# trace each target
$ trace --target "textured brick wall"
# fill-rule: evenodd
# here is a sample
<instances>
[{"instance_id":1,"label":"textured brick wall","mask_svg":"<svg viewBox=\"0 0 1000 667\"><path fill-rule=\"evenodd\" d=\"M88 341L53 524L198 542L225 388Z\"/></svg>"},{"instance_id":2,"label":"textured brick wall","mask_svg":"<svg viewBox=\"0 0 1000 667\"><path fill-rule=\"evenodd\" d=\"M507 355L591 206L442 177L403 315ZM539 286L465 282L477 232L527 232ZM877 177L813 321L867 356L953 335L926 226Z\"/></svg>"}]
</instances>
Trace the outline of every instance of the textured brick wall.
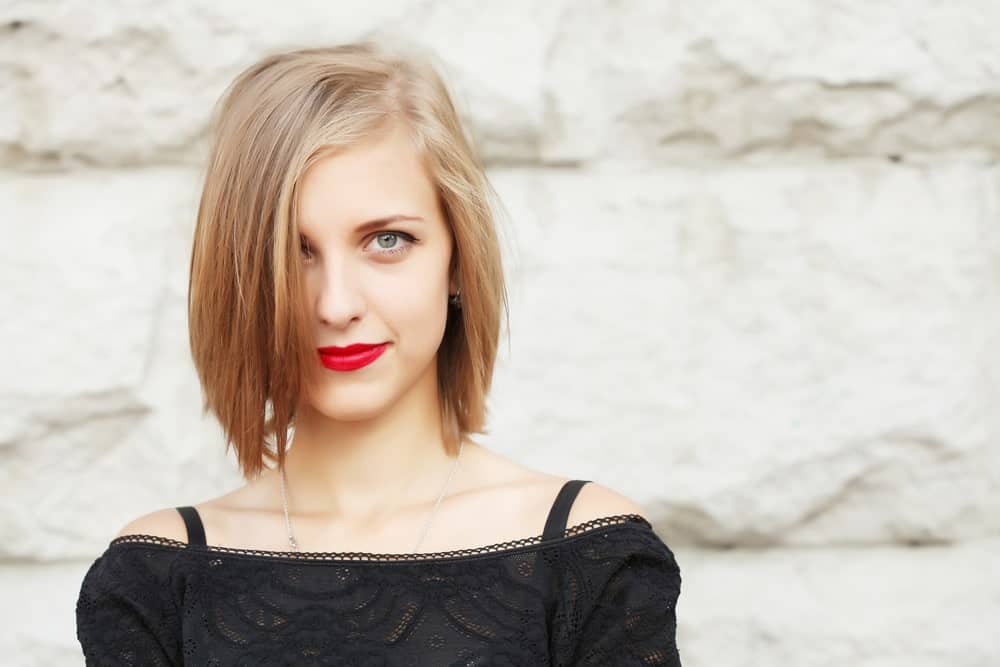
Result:
<instances>
[{"instance_id":1,"label":"textured brick wall","mask_svg":"<svg viewBox=\"0 0 1000 667\"><path fill-rule=\"evenodd\" d=\"M7 665L79 664L72 607L83 570L122 523L141 512L195 501L240 483L233 461L223 455L217 428L199 417L199 389L188 357L185 309L187 266L208 112L233 74L265 52L394 32L438 52L507 207L513 331L498 368L489 445L529 465L617 487L643 504L683 566L679 640L686 666L988 667L1000 663L1000 576L991 573L1000 554L1000 108L1000 6L993 0L775 0L474 2L381 0L359 3L265 2L52 1L0 3L0 192L3 368L0 374L0 590L4 590L2 651Z\"/></svg>"}]
</instances>

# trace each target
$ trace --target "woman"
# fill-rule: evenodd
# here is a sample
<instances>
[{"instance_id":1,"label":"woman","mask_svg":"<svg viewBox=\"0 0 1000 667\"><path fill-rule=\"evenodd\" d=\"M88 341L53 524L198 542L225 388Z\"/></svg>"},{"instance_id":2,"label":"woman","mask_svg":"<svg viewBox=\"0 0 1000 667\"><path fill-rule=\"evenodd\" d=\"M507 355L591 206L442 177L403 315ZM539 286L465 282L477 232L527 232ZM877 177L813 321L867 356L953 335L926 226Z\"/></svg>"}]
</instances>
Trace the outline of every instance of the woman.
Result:
<instances>
[{"instance_id":1,"label":"woman","mask_svg":"<svg viewBox=\"0 0 1000 667\"><path fill-rule=\"evenodd\" d=\"M191 506L161 509L127 523L85 574L76 608L78 637L89 665L679 665L674 628L681 576L673 556L632 500L599 484L549 475L517 464L470 439L485 431L486 406L506 297L488 182L439 75L428 61L368 42L268 56L239 75L220 103L194 240L189 291L190 342L206 409L218 418L248 483L234 491Z\"/></svg>"}]
</instances>

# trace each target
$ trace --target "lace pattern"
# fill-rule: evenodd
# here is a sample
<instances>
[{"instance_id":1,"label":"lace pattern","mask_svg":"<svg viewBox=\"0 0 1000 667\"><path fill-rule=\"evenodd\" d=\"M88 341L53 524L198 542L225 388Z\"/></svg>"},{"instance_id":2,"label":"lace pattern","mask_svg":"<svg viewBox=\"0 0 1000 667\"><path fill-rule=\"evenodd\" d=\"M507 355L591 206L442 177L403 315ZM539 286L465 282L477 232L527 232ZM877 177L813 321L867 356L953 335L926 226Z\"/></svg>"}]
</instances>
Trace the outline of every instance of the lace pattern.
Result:
<instances>
[{"instance_id":1,"label":"lace pattern","mask_svg":"<svg viewBox=\"0 0 1000 667\"><path fill-rule=\"evenodd\" d=\"M197 545L150 535L128 535L115 538L85 573L76 605L77 634L87 665L235 665L258 665L415 667L429 665L449 667L551 665L563 667L651 666L681 667L675 639L680 573L674 555L639 514L606 516L569 527L557 538L537 536L471 548L424 554L388 554L329 552L288 552Z\"/></svg>"},{"instance_id":2,"label":"lace pattern","mask_svg":"<svg viewBox=\"0 0 1000 667\"><path fill-rule=\"evenodd\" d=\"M469 557L511 551L543 543L543 536L539 535L476 547L437 552L417 553L326 552L303 552L251 549L210 545L191 545L185 542L159 536L144 534L123 535L110 541L109 546L128 543L152 544L171 548L198 549L227 554L301 560L329 560L376 561L419 561ZM634 522L651 526L643 516L636 514L618 514L594 519L567 527L559 540L591 532L600 528Z\"/></svg>"}]
</instances>

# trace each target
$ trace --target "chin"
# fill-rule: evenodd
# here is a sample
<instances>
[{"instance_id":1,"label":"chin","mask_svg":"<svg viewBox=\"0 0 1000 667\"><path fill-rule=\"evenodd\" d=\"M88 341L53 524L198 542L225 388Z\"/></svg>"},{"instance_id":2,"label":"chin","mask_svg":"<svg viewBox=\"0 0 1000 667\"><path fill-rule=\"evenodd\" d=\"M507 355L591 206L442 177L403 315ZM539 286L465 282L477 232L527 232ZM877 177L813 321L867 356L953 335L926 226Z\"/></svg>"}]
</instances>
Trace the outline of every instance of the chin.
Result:
<instances>
[{"instance_id":1,"label":"chin","mask_svg":"<svg viewBox=\"0 0 1000 667\"><path fill-rule=\"evenodd\" d=\"M372 420L380 415L384 410L383 406L359 406L355 409L345 409L344 406L339 406L338 409L330 410L320 410L319 412L325 417L331 420L339 422L360 422Z\"/></svg>"},{"instance_id":2,"label":"chin","mask_svg":"<svg viewBox=\"0 0 1000 667\"><path fill-rule=\"evenodd\" d=\"M342 391L330 390L323 392L312 401L312 410L318 414L328 419L345 422L364 421L376 417L387 409L391 403L391 399L381 392L367 391L357 388L346 388Z\"/></svg>"},{"instance_id":3,"label":"chin","mask_svg":"<svg viewBox=\"0 0 1000 667\"><path fill-rule=\"evenodd\" d=\"M327 419L346 422L352 422L369 420L378 416L415 391L420 392L429 387L436 392L436 353L432 353L422 360L423 370L415 375L406 374L401 376L395 373L395 369L380 369L379 376L372 377L356 376L346 373L341 377L321 375L307 392L312 411Z\"/></svg>"}]
</instances>

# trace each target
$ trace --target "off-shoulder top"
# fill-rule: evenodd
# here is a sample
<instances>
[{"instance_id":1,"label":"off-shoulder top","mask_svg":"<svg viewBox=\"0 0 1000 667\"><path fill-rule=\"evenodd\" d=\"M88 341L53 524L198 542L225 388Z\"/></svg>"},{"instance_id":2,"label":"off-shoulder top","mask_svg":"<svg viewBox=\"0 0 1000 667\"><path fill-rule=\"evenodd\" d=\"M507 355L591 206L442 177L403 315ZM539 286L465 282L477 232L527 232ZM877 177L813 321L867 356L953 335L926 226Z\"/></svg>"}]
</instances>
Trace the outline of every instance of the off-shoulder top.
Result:
<instances>
[{"instance_id":1,"label":"off-shoulder top","mask_svg":"<svg viewBox=\"0 0 1000 667\"><path fill-rule=\"evenodd\" d=\"M330 665L416 666L653 665L673 667L681 665L676 640L676 607L682 579L673 553L639 514L610 515L567 527L569 508L585 480L570 480L561 488L549 512L542 535L468 549L431 553L298 552L254 550L207 545L203 526L194 506L178 507L188 532L188 543L151 535L126 535L114 538L84 574L76 606L77 634L87 665L309 666Z\"/></svg>"}]
</instances>

